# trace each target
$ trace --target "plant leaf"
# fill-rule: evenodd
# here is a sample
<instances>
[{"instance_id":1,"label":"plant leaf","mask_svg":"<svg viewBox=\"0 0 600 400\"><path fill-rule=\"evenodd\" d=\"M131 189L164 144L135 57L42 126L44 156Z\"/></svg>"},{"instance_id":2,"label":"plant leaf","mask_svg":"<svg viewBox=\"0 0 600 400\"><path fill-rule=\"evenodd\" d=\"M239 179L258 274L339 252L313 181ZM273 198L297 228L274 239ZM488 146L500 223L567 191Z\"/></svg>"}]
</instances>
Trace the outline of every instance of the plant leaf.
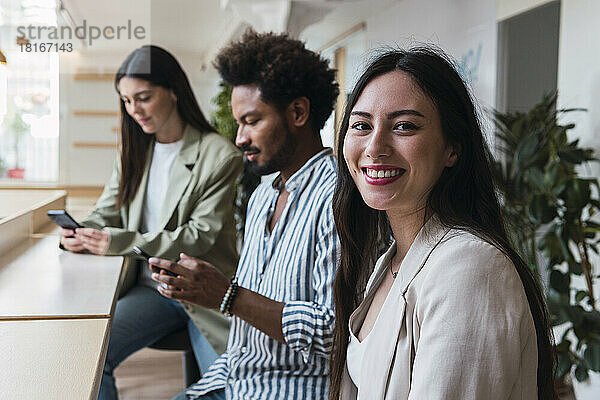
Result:
<instances>
[{"instance_id":1,"label":"plant leaf","mask_svg":"<svg viewBox=\"0 0 600 400\"><path fill-rule=\"evenodd\" d=\"M594 371L599 372L600 370L600 343L594 342L596 343L589 343L586 348L584 352L583 357L588 367Z\"/></svg>"},{"instance_id":2,"label":"plant leaf","mask_svg":"<svg viewBox=\"0 0 600 400\"><path fill-rule=\"evenodd\" d=\"M563 197L565 201L565 206L569 209L574 211L578 211L584 208L588 203L591 196L591 190L589 181L583 179L575 179L568 184L566 189L566 193L563 193Z\"/></svg>"},{"instance_id":3,"label":"plant leaf","mask_svg":"<svg viewBox=\"0 0 600 400\"><path fill-rule=\"evenodd\" d=\"M588 296L588 295L587 291L579 290L581 291L578 291L575 297L575 300L578 302L580 302Z\"/></svg>"},{"instance_id":4,"label":"plant leaf","mask_svg":"<svg viewBox=\"0 0 600 400\"><path fill-rule=\"evenodd\" d=\"M569 293L570 278L568 274L564 274L557 270L553 270L550 275L550 285L559 293L565 293L565 294Z\"/></svg>"},{"instance_id":5,"label":"plant leaf","mask_svg":"<svg viewBox=\"0 0 600 400\"><path fill-rule=\"evenodd\" d=\"M577 165L581 163L586 160L586 152L582 149L577 147L573 147L569 146L564 150L559 151L558 154L561 159L566 162Z\"/></svg>"},{"instance_id":6,"label":"plant leaf","mask_svg":"<svg viewBox=\"0 0 600 400\"><path fill-rule=\"evenodd\" d=\"M535 154L539 144L539 141L536 135L530 134L521 141L519 143L515 151L514 158L517 164L521 166L527 166L533 163L531 159Z\"/></svg>"},{"instance_id":7,"label":"plant leaf","mask_svg":"<svg viewBox=\"0 0 600 400\"><path fill-rule=\"evenodd\" d=\"M581 275L583 274L583 270L582 265L580 262L577 262L572 259L571 260L569 263L569 271L574 274L577 275Z\"/></svg>"},{"instance_id":8,"label":"plant leaf","mask_svg":"<svg viewBox=\"0 0 600 400\"><path fill-rule=\"evenodd\" d=\"M529 211L530 217L533 222L537 224L546 224L550 222L555 218L556 214L556 208L552 206L551 201L546 195L534 195L529 205Z\"/></svg>"},{"instance_id":9,"label":"plant leaf","mask_svg":"<svg viewBox=\"0 0 600 400\"><path fill-rule=\"evenodd\" d=\"M576 378L578 382L582 382L586 381L589 377L589 375L586 367L581 364L578 364L575 370L575 378Z\"/></svg>"},{"instance_id":10,"label":"plant leaf","mask_svg":"<svg viewBox=\"0 0 600 400\"><path fill-rule=\"evenodd\" d=\"M586 313L584 309L580 306L578 305L574 305L576 306L569 306L568 309L568 313L571 321L572 321L574 328L575 333L578 334L579 326L583 323L585 314ZM580 333L578 336L580 339L582 336Z\"/></svg>"},{"instance_id":11,"label":"plant leaf","mask_svg":"<svg viewBox=\"0 0 600 400\"><path fill-rule=\"evenodd\" d=\"M559 351L557 354L557 362L558 360L556 372L558 378L562 378L569 373L571 369L573 364L568 352Z\"/></svg>"}]
</instances>

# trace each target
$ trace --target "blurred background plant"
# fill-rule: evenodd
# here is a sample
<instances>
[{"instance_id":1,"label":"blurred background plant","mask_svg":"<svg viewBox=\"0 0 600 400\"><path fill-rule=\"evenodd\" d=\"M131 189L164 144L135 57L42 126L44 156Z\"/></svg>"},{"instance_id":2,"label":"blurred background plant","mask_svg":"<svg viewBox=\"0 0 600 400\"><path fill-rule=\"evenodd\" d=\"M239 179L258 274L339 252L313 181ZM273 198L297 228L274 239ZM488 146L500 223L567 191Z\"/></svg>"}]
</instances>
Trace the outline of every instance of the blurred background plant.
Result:
<instances>
[{"instance_id":1,"label":"blurred background plant","mask_svg":"<svg viewBox=\"0 0 600 400\"><path fill-rule=\"evenodd\" d=\"M0 155L0 178L4 177L4 175L7 169L6 164L6 163L2 157Z\"/></svg>"},{"instance_id":2,"label":"blurred background plant","mask_svg":"<svg viewBox=\"0 0 600 400\"><path fill-rule=\"evenodd\" d=\"M216 106L216 110L211 114L212 123L219 133L227 138L234 144L238 126L232 114L231 107L231 96L232 88L224 82L220 82L219 85L220 90L212 100L213 104ZM250 170L245 162L244 169L238 180L236 187L237 194L234 206L234 213L240 244L243 240L246 213L249 199L252 193L260 182L261 178Z\"/></svg>"},{"instance_id":3,"label":"blurred background plant","mask_svg":"<svg viewBox=\"0 0 600 400\"><path fill-rule=\"evenodd\" d=\"M559 115L584 109L556 109L557 92L543 97L542 101L526 113L517 112L509 113L493 112L499 153L503 159L494 163L494 175L502 197L509 231L515 246L532 269L545 276L547 298L552 324L561 335L555 338L558 361L557 376L562 381L573 371L578 382L587 380L590 370L600 372L600 317L594 292L594 285L599 276L594 276L593 253L598 254L600 226L594 219L600 210L598 195L599 184L597 178L582 178L579 172L586 162L595 161L592 149L579 147L578 140L569 141L567 133L575 124L560 125L558 119Z\"/></svg>"},{"instance_id":4,"label":"blurred background plant","mask_svg":"<svg viewBox=\"0 0 600 400\"><path fill-rule=\"evenodd\" d=\"M21 143L22 139L30 132L30 126L23 119L23 115L22 111L15 111L9 118L7 122L10 130L14 136L14 152L16 159L14 169L23 169L23 164L21 158L20 152Z\"/></svg>"}]
</instances>

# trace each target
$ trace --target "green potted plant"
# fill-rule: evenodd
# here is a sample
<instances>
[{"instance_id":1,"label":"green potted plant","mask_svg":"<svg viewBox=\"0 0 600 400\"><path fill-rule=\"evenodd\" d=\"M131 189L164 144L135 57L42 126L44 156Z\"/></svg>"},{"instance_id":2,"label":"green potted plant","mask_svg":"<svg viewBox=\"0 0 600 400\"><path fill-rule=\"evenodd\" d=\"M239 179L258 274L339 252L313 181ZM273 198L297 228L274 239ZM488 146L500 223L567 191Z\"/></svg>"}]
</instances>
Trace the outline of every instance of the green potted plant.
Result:
<instances>
[{"instance_id":1,"label":"green potted plant","mask_svg":"<svg viewBox=\"0 0 600 400\"><path fill-rule=\"evenodd\" d=\"M600 242L600 224L594 221L600 209L597 191L600 187L596 178L583 178L579 172L582 164L595 160L592 149L579 147L578 140L569 141L568 132L575 124L560 125L558 121L560 115L581 109L556 109L557 93L544 96L541 102L526 113L509 113L493 112L498 148L502 161L495 162L494 175L501 195L510 233L515 245L531 268L547 276L547 297L552 325L558 335L555 339L558 362L557 377L562 383L573 373L578 382L587 381L590 371L600 372L600 317L594 285L599 277L592 264L592 254L597 253Z\"/></svg>"},{"instance_id":2,"label":"green potted plant","mask_svg":"<svg viewBox=\"0 0 600 400\"><path fill-rule=\"evenodd\" d=\"M0 177L1 179L4 175L7 168L6 167L6 163L2 157L0 155Z\"/></svg>"},{"instance_id":3,"label":"green potted plant","mask_svg":"<svg viewBox=\"0 0 600 400\"><path fill-rule=\"evenodd\" d=\"M10 132L14 135L14 144L15 164L14 168L8 169L8 177L14 179L24 179L24 170L22 167L19 155L19 151L21 139L25 134L29 133L30 127L22 118L22 114L19 110L13 114L8 123L9 128Z\"/></svg>"},{"instance_id":4,"label":"green potted plant","mask_svg":"<svg viewBox=\"0 0 600 400\"><path fill-rule=\"evenodd\" d=\"M211 114L213 125L219 133L235 143L238 126L232 113L231 106L231 96L232 88L224 82L220 82L219 85L220 90L212 100L213 104L216 106L216 110ZM234 213L239 240L242 242L245 225L245 220L248 202L251 194L260 182L260 177L252 172L245 162L243 171L238 179L237 186L237 193L234 208Z\"/></svg>"}]
</instances>

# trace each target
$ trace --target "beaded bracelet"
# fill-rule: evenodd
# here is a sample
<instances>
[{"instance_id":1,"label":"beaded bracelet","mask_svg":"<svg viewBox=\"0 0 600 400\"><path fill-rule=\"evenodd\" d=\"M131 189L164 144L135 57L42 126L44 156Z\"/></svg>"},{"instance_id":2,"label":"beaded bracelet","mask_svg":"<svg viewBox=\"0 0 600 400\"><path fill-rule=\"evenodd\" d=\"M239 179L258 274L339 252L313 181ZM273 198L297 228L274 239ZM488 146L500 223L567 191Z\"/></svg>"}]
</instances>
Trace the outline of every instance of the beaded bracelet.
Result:
<instances>
[{"instance_id":1,"label":"beaded bracelet","mask_svg":"<svg viewBox=\"0 0 600 400\"><path fill-rule=\"evenodd\" d=\"M220 306L220 312L228 317L234 316L231 312L231 308L237 292L239 286L238 285L237 278L234 277L231 281L230 285L228 288Z\"/></svg>"}]
</instances>

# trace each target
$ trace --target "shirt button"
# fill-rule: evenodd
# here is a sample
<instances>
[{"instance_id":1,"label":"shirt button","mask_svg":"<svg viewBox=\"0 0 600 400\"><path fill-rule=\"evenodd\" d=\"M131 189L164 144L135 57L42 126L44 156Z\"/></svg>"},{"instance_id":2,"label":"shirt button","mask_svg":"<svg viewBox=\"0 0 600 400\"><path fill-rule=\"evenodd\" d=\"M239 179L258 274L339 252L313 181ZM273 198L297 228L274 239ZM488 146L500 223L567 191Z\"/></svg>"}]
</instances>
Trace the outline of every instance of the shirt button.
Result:
<instances>
[{"instance_id":1,"label":"shirt button","mask_svg":"<svg viewBox=\"0 0 600 400\"><path fill-rule=\"evenodd\" d=\"M242 354L247 352L247 346L246 348L245 346L241 348L240 351Z\"/></svg>"}]
</instances>

